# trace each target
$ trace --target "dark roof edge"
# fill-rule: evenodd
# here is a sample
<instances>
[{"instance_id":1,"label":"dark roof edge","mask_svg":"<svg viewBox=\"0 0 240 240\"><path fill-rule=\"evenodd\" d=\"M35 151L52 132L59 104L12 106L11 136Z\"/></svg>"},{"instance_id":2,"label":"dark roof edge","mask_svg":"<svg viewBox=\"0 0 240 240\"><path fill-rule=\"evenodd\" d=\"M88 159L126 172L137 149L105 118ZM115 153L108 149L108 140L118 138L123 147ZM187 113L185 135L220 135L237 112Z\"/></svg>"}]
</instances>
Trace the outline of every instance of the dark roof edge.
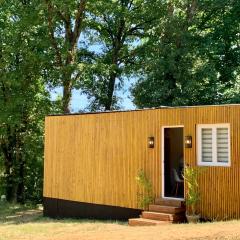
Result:
<instances>
[{"instance_id":1,"label":"dark roof edge","mask_svg":"<svg viewBox=\"0 0 240 240\"><path fill-rule=\"evenodd\" d=\"M145 108L141 109L123 110L119 110L96 112L86 112L78 113L60 114L53 114L47 115L47 117L54 116L67 116L82 115L99 114L117 113L124 112L130 112L145 111L149 110L166 109L175 109L192 108L209 107L215 107L232 106L240 106L240 104L222 104L218 105L205 105L187 106L173 106L175 107L167 106L162 106L154 108Z\"/></svg>"}]
</instances>

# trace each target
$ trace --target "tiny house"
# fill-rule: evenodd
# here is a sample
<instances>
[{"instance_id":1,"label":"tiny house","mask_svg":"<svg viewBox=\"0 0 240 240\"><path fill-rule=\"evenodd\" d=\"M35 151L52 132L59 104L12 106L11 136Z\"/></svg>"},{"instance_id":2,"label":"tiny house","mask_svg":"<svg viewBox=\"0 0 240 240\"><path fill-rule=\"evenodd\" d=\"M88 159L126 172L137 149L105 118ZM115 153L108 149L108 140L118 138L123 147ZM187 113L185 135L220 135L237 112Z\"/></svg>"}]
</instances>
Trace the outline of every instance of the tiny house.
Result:
<instances>
[{"instance_id":1,"label":"tiny house","mask_svg":"<svg viewBox=\"0 0 240 240\"><path fill-rule=\"evenodd\" d=\"M161 107L157 109L145 109L141 110L78 114L47 116L45 120L45 150L44 173L44 215L52 217L83 217L124 219L137 216L141 211L138 204L137 194L138 190L136 179L138 171L142 168L152 183L155 197L165 199L179 199L183 201L186 195L185 184L177 184L181 175L180 173L185 165L204 167L205 169L199 178L200 198L198 210L203 218L218 219L227 219L240 218L240 105L221 105L217 106L175 107Z\"/></svg>"}]
</instances>

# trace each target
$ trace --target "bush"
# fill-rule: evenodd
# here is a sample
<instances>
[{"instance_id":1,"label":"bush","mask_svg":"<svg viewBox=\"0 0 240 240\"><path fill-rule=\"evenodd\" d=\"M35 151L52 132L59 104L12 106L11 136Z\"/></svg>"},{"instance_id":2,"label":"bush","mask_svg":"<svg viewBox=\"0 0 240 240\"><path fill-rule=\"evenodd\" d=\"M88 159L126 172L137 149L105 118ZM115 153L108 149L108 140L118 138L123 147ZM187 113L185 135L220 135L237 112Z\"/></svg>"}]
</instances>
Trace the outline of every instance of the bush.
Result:
<instances>
[{"instance_id":1,"label":"bush","mask_svg":"<svg viewBox=\"0 0 240 240\"><path fill-rule=\"evenodd\" d=\"M138 173L136 179L136 180L138 184L141 189L139 193L139 191L137 192L138 206L141 208L146 209L149 205L150 204L154 202L154 198L155 198L153 191L153 187L151 182L147 177L144 171L144 170L140 169Z\"/></svg>"},{"instance_id":2,"label":"bush","mask_svg":"<svg viewBox=\"0 0 240 240\"><path fill-rule=\"evenodd\" d=\"M184 178L186 182L187 188L186 204L189 208L189 214L196 215L196 207L198 203L200 200L200 194L199 190L198 177L199 175L202 171L203 170L197 167L185 167L184 172Z\"/></svg>"}]
</instances>

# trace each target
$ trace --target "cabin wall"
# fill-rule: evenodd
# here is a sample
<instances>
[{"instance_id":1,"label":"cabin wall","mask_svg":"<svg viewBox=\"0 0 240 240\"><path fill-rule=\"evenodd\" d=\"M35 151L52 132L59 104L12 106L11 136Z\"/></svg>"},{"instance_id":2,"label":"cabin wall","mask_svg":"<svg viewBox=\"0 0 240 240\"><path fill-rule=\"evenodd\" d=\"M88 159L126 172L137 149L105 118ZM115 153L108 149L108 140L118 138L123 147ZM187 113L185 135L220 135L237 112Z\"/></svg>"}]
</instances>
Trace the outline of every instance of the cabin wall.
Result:
<instances>
[{"instance_id":1,"label":"cabin wall","mask_svg":"<svg viewBox=\"0 0 240 240\"><path fill-rule=\"evenodd\" d=\"M231 137L231 167L206 167L200 179L201 201L199 208L203 216L209 218L240 218L240 177L239 164L240 144L239 140L240 132L240 106L214 106L212 107L201 107L147 110L139 111L105 113L99 114L73 115L63 116L52 116L46 117L45 126L45 153L44 176L44 197L58 199L114 206L138 209L137 194L138 188L135 180L138 170L143 169L152 182L156 196L161 196L162 180L162 126L184 125L184 135L191 135L193 140L193 148L184 150L185 164L196 165L196 124L213 123L230 123ZM149 136L155 136L155 147L152 149L147 147L147 140Z\"/></svg>"},{"instance_id":2,"label":"cabin wall","mask_svg":"<svg viewBox=\"0 0 240 240\"><path fill-rule=\"evenodd\" d=\"M185 161L193 166L197 166L197 155L196 128L196 124L230 123L230 135L231 167L206 167L205 166L200 178L200 186L201 200L199 208L202 216L212 219L225 219L240 218L240 157L239 159L240 153L240 106L219 106L215 107L212 107L188 109L185 110L186 121L185 122L185 135L193 135L193 148L189 149L185 148Z\"/></svg>"},{"instance_id":3,"label":"cabin wall","mask_svg":"<svg viewBox=\"0 0 240 240\"><path fill-rule=\"evenodd\" d=\"M160 126L156 125L158 114L156 113L150 116L145 116L145 112L130 112L126 114L115 113L57 117L46 117L45 160L45 173L44 196L49 197L101 204L133 208L137 208L137 187L135 178L139 169L144 168L154 184L154 188L157 195L160 195L160 184L159 179L161 167L159 151L154 151L160 148ZM149 135L153 135L159 140L155 142L155 149L149 149L147 146L147 139Z\"/></svg>"}]
</instances>

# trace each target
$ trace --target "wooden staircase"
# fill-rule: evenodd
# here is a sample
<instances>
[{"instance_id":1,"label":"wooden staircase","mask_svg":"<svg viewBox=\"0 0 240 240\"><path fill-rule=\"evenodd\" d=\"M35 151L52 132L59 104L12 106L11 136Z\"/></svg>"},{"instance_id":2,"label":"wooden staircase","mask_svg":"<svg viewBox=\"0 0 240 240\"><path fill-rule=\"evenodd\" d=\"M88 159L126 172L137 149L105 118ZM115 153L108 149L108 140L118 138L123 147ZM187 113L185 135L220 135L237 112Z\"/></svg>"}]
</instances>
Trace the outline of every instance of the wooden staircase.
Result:
<instances>
[{"instance_id":1,"label":"wooden staircase","mask_svg":"<svg viewBox=\"0 0 240 240\"><path fill-rule=\"evenodd\" d=\"M173 223L177 223L184 222L185 220L185 205L183 201L179 200L169 200L163 199L157 198L159 199L156 199L154 204L149 205L149 210L147 211L143 211L139 218L135 218L129 219L128 223L129 223L130 226L145 226L160 225Z\"/></svg>"}]
</instances>

